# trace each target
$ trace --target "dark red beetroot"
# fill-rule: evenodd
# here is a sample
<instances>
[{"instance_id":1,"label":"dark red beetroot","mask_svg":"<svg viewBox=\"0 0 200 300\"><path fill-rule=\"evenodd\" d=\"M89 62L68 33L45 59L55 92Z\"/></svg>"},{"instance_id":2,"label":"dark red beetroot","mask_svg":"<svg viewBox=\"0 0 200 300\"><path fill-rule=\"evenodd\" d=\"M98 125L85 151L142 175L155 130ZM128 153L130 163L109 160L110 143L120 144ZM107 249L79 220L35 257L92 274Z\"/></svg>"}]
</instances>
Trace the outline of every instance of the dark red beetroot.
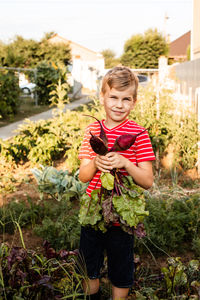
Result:
<instances>
[{"instance_id":1,"label":"dark red beetroot","mask_svg":"<svg viewBox=\"0 0 200 300\"><path fill-rule=\"evenodd\" d=\"M90 140L90 144L94 152L100 155L105 155L109 152L119 151L123 151L128 149L135 143L137 136L138 136L143 133L146 129L135 135L127 134L122 135L116 138L115 142L111 149L108 152L108 142L106 134L101 123L98 119L94 117L89 115L85 115L93 118L98 121L98 122L100 125L100 137L97 136L92 134L91 130L90 132L91 136Z\"/></svg>"},{"instance_id":2,"label":"dark red beetroot","mask_svg":"<svg viewBox=\"0 0 200 300\"><path fill-rule=\"evenodd\" d=\"M115 142L111 149L110 148L109 152L119 151L123 151L128 149L135 143L137 136L138 136L143 133L146 129L135 135L127 134L122 135L116 138Z\"/></svg>"},{"instance_id":3,"label":"dark red beetroot","mask_svg":"<svg viewBox=\"0 0 200 300\"><path fill-rule=\"evenodd\" d=\"M104 143L107 148L108 142L107 137L102 125L100 121L95 117L88 115L84 115L87 116L94 118L100 125L100 139L103 140Z\"/></svg>"},{"instance_id":4,"label":"dark red beetroot","mask_svg":"<svg viewBox=\"0 0 200 300\"><path fill-rule=\"evenodd\" d=\"M90 144L94 152L100 155L106 155L107 152L108 154L108 149L104 142L101 138L96 136L95 134L94 136L90 130L91 137L90 140Z\"/></svg>"}]
</instances>

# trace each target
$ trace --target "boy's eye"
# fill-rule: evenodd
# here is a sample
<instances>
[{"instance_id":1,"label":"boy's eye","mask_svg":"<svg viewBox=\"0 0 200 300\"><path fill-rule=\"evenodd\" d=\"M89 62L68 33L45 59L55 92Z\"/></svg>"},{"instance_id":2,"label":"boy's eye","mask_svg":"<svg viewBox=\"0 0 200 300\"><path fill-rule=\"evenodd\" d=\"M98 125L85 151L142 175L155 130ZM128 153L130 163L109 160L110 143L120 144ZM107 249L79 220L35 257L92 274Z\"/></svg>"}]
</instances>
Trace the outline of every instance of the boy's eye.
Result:
<instances>
[{"instance_id":1,"label":"boy's eye","mask_svg":"<svg viewBox=\"0 0 200 300\"><path fill-rule=\"evenodd\" d=\"M131 101L131 98L125 98L122 100L126 100Z\"/></svg>"}]
</instances>

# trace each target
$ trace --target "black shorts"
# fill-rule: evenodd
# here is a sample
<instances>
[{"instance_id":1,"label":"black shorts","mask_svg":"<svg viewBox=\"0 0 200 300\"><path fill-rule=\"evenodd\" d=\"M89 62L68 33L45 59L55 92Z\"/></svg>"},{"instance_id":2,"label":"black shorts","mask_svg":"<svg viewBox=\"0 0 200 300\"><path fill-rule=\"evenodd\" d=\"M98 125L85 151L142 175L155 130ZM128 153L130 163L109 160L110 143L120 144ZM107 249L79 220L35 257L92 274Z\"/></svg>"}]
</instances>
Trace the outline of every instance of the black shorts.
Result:
<instances>
[{"instance_id":1,"label":"black shorts","mask_svg":"<svg viewBox=\"0 0 200 300\"><path fill-rule=\"evenodd\" d=\"M90 227L81 227L80 249L80 253L83 257L85 264L86 264L87 274L90 279L96 279L100 277L100 270L103 265L104 259L104 251L106 250L108 262L108 276L110 280L113 285L119 288L130 288L133 284L134 261L133 258L133 236L125 232L118 226L109 228L107 232L102 234L101 230L97 231Z\"/></svg>"}]
</instances>

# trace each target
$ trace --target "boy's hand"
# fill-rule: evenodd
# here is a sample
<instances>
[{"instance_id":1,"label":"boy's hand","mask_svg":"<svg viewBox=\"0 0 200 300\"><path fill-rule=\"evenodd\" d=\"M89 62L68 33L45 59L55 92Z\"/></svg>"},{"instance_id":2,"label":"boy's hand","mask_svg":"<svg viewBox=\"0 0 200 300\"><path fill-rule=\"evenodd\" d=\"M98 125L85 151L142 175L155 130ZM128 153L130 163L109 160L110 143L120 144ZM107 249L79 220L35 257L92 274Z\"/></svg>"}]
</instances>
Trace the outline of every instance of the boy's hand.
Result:
<instances>
[{"instance_id":1,"label":"boy's hand","mask_svg":"<svg viewBox=\"0 0 200 300\"><path fill-rule=\"evenodd\" d=\"M110 164L112 168L112 169L117 168L126 168L127 163L128 159L116 152L110 152L106 154L106 156L109 160Z\"/></svg>"},{"instance_id":2,"label":"boy's hand","mask_svg":"<svg viewBox=\"0 0 200 300\"><path fill-rule=\"evenodd\" d=\"M112 166L108 157L106 156L97 155L94 160L95 167L99 170L103 172L110 172L111 169L112 171Z\"/></svg>"},{"instance_id":3,"label":"boy's hand","mask_svg":"<svg viewBox=\"0 0 200 300\"><path fill-rule=\"evenodd\" d=\"M108 153L104 156L97 155L95 159L95 165L97 169L103 172L111 172L109 171L115 168L125 168L127 162L127 158L115 152L111 152L109 153Z\"/></svg>"}]
</instances>

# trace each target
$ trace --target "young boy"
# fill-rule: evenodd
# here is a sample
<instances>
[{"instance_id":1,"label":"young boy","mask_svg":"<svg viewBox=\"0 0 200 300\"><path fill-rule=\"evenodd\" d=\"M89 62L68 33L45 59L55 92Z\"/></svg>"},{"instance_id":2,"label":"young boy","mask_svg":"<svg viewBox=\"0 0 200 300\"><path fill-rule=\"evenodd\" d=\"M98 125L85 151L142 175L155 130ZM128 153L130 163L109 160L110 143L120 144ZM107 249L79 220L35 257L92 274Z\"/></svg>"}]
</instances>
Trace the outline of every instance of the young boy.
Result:
<instances>
[{"instance_id":1,"label":"young boy","mask_svg":"<svg viewBox=\"0 0 200 300\"><path fill-rule=\"evenodd\" d=\"M100 299L99 292L99 282L100 270L103 264L104 250L107 252L108 264L108 275L112 285L112 296L114 300L118 300L127 299L129 289L133 284L133 273L134 269L133 260L133 236L123 231L120 227L120 223L113 223L113 226L105 233L86 227L82 227L80 243L80 251L84 258L86 264L89 281L89 288L85 287L85 294L90 295L89 299ZM99 179L101 172L110 172L111 169L117 168L126 175L131 175L136 184L146 189L150 188L153 183L152 160L155 160L150 140L147 131L138 136L135 143L128 150L121 152L109 152L104 156L96 155L93 151L90 145L89 140L91 136L90 131L94 134L99 136L100 130L99 122L95 122L87 127L84 139L80 150L79 157L81 161L80 167L79 178L82 182L90 182L86 192L90 196L92 190L100 188L101 182ZM111 69L103 78L100 99L100 103L104 106L106 117L101 123L106 133L108 140L108 150L112 147L116 138L123 134L136 134L140 132L144 129L133 121L128 120L128 116L135 106L137 98L138 79L130 69L122 66Z\"/></svg>"}]
</instances>

